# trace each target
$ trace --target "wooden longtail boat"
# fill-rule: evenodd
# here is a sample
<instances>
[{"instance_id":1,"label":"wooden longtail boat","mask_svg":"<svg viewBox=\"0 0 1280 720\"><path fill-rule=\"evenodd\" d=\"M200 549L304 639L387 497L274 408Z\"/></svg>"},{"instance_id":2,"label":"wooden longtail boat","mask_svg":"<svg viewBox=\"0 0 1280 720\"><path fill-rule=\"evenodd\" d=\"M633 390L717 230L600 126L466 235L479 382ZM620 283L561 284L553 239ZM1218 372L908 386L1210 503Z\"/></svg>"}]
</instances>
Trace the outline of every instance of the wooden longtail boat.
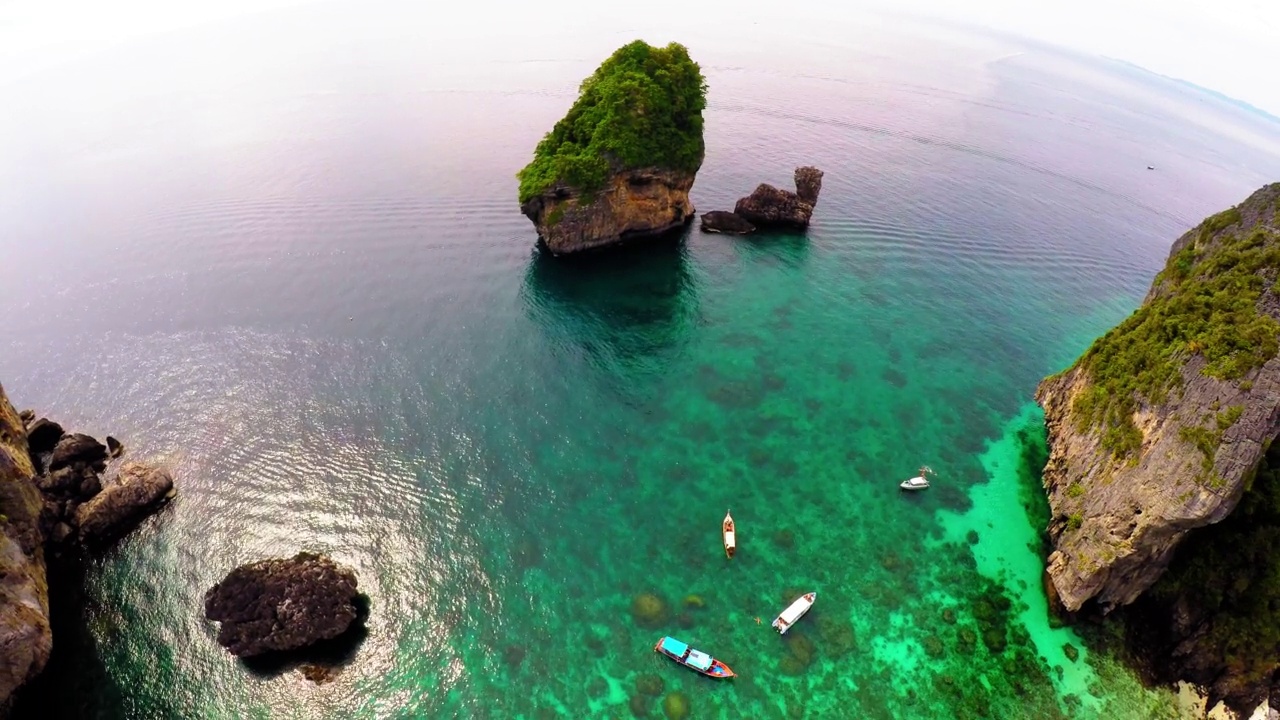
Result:
<instances>
[{"instance_id":1,"label":"wooden longtail boat","mask_svg":"<svg viewBox=\"0 0 1280 720\"><path fill-rule=\"evenodd\" d=\"M722 524L722 530L724 546L727 558L732 559L736 551L736 539L734 522L728 510Z\"/></svg>"},{"instance_id":2,"label":"wooden longtail boat","mask_svg":"<svg viewBox=\"0 0 1280 720\"><path fill-rule=\"evenodd\" d=\"M725 664L700 651L692 648L685 643L670 637L662 637L655 646L654 650L670 658L676 662L708 677L722 679L736 677L735 673Z\"/></svg>"}]
</instances>

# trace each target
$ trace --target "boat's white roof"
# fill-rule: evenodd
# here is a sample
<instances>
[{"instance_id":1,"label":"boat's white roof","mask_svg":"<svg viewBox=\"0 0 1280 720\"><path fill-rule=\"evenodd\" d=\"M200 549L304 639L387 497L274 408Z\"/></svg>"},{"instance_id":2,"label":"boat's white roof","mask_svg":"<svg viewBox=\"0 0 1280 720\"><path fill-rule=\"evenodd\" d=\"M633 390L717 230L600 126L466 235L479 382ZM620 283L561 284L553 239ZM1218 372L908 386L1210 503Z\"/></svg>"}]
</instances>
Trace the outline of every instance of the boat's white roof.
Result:
<instances>
[{"instance_id":1,"label":"boat's white roof","mask_svg":"<svg viewBox=\"0 0 1280 720\"><path fill-rule=\"evenodd\" d=\"M807 611L812 604L804 595L794 602L780 614L779 618L784 622L788 624L793 623Z\"/></svg>"},{"instance_id":2,"label":"boat's white roof","mask_svg":"<svg viewBox=\"0 0 1280 720\"><path fill-rule=\"evenodd\" d=\"M696 650L691 650L686 660L686 664L701 670L706 670L710 668L712 662L712 658L703 652Z\"/></svg>"},{"instance_id":3,"label":"boat's white roof","mask_svg":"<svg viewBox=\"0 0 1280 720\"><path fill-rule=\"evenodd\" d=\"M729 531L724 534L724 540L727 545L732 546L735 544L735 531Z\"/></svg>"}]
</instances>

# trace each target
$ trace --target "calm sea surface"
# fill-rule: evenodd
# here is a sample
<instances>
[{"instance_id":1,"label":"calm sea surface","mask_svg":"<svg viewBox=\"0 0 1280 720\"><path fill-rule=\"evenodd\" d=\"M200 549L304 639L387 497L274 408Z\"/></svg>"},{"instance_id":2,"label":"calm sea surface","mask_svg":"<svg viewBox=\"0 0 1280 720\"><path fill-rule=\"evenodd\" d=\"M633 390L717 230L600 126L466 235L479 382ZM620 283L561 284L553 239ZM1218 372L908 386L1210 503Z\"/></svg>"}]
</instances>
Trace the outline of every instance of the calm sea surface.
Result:
<instances>
[{"instance_id":1,"label":"calm sea surface","mask_svg":"<svg viewBox=\"0 0 1280 720\"><path fill-rule=\"evenodd\" d=\"M686 702L693 718L1163 717L1175 711L1172 693L1146 690L1108 655L1047 624L1023 446L1038 439L1033 388L1136 306L1175 237L1280 174L1280 125L1144 72L1019 41L871 16L699 18L689 9L623 22L596 8L570 21L467 10L466 23L406 7L336 3L265 13L123 42L104 51L40 67L2 87L8 110L0 118L0 377L12 399L85 432L122 437L132 456L170 463L181 495L118 547L57 582L85 587L82 613L64 601L47 678L20 706L22 716L124 718L422 718L665 717ZM575 96L577 83L616 47L634 38L685 43L708 77L707 156L692 193L699 210L726 209L762 180L788 187L797 164L827 172L810 232L738 239L689 231L680 242L578 259L545 257L515 201L515 173ZM371 604L366 633L331 682L315 685L292 666L246 667L220 648L202 614L202 593L236 564L305 550L324 552L355 568ZM669 633L727 661L740 677L719 684L679 668L651 651ZM797 593L816 590L818 604L784 641L767 624ZM939 476L931 492L904 497L895 486L925 463ZM738 521L739 554L726 562L718 529L727 508ZM648 592L667 604L660 618L635 618L632 601ZM636 689L644 675L661 680L656 696Z\"/></svg>"}]
</instances>

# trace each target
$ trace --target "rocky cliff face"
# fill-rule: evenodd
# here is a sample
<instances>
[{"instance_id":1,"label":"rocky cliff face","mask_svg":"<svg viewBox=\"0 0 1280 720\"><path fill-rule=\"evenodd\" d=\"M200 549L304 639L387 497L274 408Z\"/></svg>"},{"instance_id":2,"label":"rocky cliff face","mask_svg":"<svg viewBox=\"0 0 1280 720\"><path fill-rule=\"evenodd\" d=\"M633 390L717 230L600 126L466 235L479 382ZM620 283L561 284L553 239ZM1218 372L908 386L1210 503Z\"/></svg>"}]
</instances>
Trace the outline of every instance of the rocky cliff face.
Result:
<instances>
[{"instance_id":1,"label":"rocky cliff face","mask_svg":"<svg viewBox=\"0 0 1280 720\"><path fill-rule=\"evenodd\" d=\"M1234 510L1280 426L1280 358L1276 357L1280 298L1274 285L1280 265L1280 186L1263 187L1237 207L1206 220L1175 243L1164 271L1158 276L1140 310L1097 342L1071 369L1042 383L1036 395L1045 412L1051 450L1043 481L1051 505L1049 575L1064 608L1075 612L1092 600L1103 612L1133 602L1163 574L1189 532L1223 520Z\"/></svg>"},{"instance_id":2,"label":"rocky cliff face","mask_svg":"<svg viewBox=\"0 0 1280 720\"><path fill-rule=\"evenodd\" d=\"M30 458L24 425L0 386L0 710L7 708L12 692L42 671L49 657L51 646L47 584L42 546L43 540L38 524L42 501L33 481L34 469Z\"/></svg>"},{"instance_id":3,"label":"rocky cliff face","mask_svg":"<svg viewBox=\"0 0 1280 720\"><path fill-rule=\"evenodd\" d=\"M616 173L602 191L583 193L560 185L522 203L522 212L533 221L542 240L553 254L562 255L633 240L658 236L680 227L692 219L695 209L688 196L696 176L690 173L649 168Z\"/></svg>"}]
</instances>

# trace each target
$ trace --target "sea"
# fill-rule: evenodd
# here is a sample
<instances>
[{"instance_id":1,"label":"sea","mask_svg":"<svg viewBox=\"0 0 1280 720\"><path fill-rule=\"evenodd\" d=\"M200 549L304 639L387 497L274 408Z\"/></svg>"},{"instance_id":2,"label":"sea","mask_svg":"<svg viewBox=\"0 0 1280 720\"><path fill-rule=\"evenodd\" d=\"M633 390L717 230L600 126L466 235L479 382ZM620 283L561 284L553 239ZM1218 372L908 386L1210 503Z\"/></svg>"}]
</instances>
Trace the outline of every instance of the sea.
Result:
<instances>
[{"instance_id":1,"label":"sea","mask_svg":"<svg viewBox=\"0 0 1280 720\"><path fill-rule=\"evenodd\" d=\"M789 5L749 14L679 5L465 6L337 0L218 15L130 34L5 73L0 139L0 377L11 400L83 433L121 438L128 457L163 463L176 477L176 499L111 549L53 560L54 655L44 675L17 700L16 718L1108 718L1176 718L1182 710L1172 689L1144 687L1108 628L1066 628L1048 617L1043 579L1047 507L1039 490L1045 438L1034 389L1136 308L1176 237L1280 175L1280 120L1132 65L926 17ZM699 232L581 257L550 257L516 204L516 174L601 60L633 39L684 44L707 78L706 156L691 194L699 212L729 208L762 181L789 188L797 165L821 167L825 183L809 231L734 237ZM311 656L240 662L216 643L217 626L203 618L203 594L239 563L320 551L357 571L366 616L361 627ZM667 634L725 661L736 679L705 679L652 651ZM814 609L783 637L769 622L799 594L814 591ZM727 560L719 531L726 511L737 521L737 555ZM935 473L927 492L898 490L923 465Z\"/></svg>"}]
</instances>

